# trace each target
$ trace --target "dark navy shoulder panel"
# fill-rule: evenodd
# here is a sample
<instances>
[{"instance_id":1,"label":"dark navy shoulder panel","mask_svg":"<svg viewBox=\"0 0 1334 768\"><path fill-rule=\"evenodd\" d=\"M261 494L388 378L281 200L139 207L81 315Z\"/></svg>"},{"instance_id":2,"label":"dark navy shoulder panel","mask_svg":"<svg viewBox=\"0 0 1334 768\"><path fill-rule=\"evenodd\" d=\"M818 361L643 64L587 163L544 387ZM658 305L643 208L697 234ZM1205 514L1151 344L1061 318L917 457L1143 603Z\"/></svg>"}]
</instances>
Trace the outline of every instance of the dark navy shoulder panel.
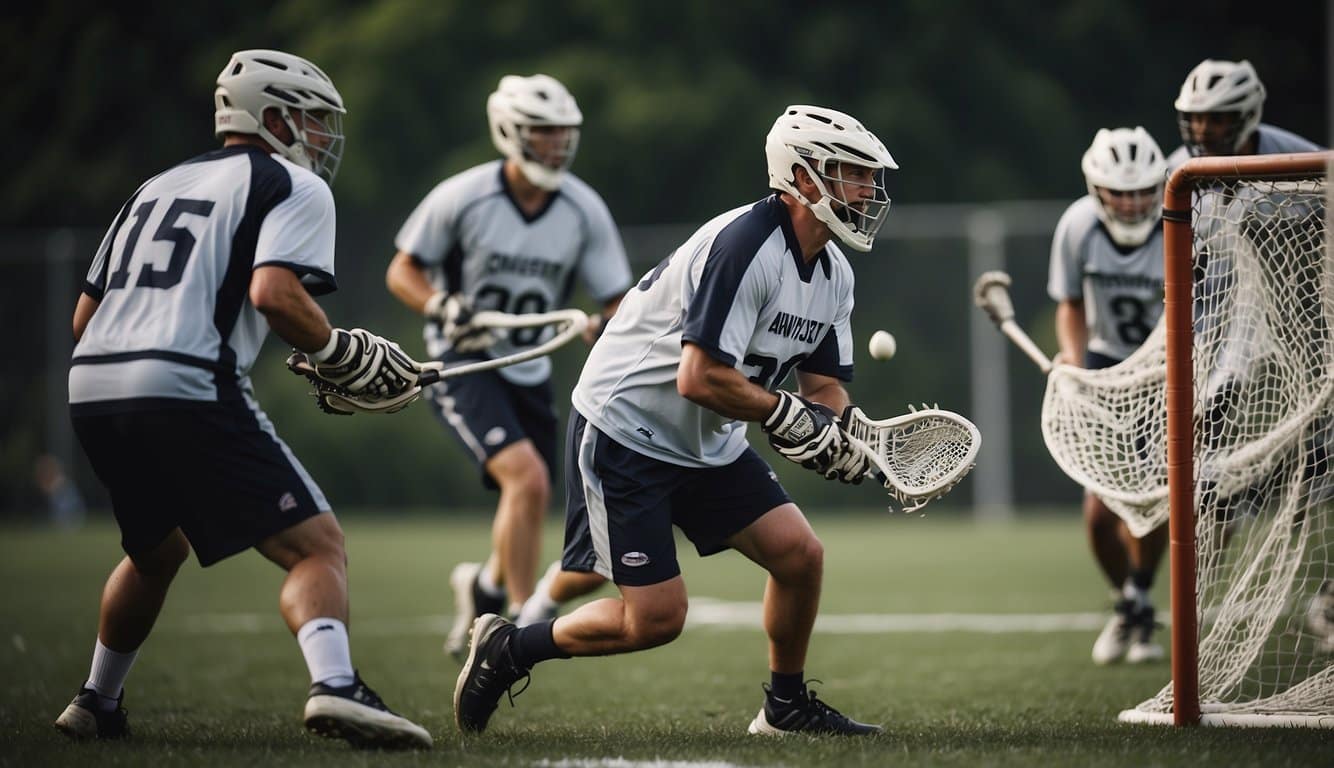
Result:
<instances>
[{"instance_id":1,"label":"dark navy shoulder panel","mask_svg":"<svg viewBox=\"0 0 1334 768\"><path fill-rule=\"evenodd\" d=\"M229 261L219 289L215 306L214 323L222 343L219 346L219 362L232 370L235 365L235 352L227 342L236 323L248 294L259 233L264 219L272 209L289 197L292 192L292 180L288 169L265 152L258 150L250 153L249 191L246 197L246 207L232 240ZM219 396L223 396L224 376L218 378ZM220 154L212 159L221 159L226 154ZM236 147L228 147L219 152L225 152ZM227 381L232 387L235 381Z\"/></svg>"},{"instance_id":2,"label":"dark navy shoulder panel","mask_svg":"<svg viewBox=\"0 0 1334 768\"><path fill-rule=\"evenodd\" d=\"M828 376L849 382L853 380L853 369L851 365L845 366L840 364L836 328L831 325L826 331L825 336L812 354L800 363L797 368L802 371Z\"/></svg>"},{"instance_id":3,"label":"dark navy shoulder panel","mask_svg":"<svg viewBox=\"0 0 1334 768\"><path fill-rule=\"evenodd\" d=\"M757 203L748 211L727 224L715 235L710 248L697 291L686 313L683 336L706 348L717 349L724 324L736 299L741 282L763 244L786 219L786 211L774 195Z\"/></svg>"}]
</instances>

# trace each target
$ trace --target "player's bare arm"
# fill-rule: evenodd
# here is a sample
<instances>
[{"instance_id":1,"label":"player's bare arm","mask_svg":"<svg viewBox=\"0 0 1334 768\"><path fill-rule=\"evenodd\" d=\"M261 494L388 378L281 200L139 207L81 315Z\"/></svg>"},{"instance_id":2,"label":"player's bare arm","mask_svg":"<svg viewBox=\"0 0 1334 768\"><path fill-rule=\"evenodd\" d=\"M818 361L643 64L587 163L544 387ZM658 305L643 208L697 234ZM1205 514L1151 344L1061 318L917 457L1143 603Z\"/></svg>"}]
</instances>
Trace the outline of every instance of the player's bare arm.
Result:
<instances>
[{"instance_id":1,"label":"player's bare arm","mask_svg":"<svg viewBox=\"0 0 1334 768\"><path fill-rule=\"evenodd\" d=\"M423 268L414 259L411 253L399 250L391 262L386 273L386 285L389 291L406 306L419 314L424 313L427 302L436 293L436 289L430 283Z\"/></svg>"},{"instance_id":2,"label":"player's bare arm","mask_svg":"<svg viewBox=\"0 0 1334 768\"><path fill-rule=\"evenodd\" d=\"M100 303L98 300L87 294L80 294L72 320L74 342L79 342L88 324Z\"/></svg>"},{"instance_id":3,"label":"player's bare arm","mask_svg":"<svg viewBox=\"0 0 1334 768\"><path fill-rule=\"evenodd\" d=\"M775 409L777 397L760 386L750 381L737 369L714 358L697 345L688 342L682 345L682 356L677 378L677 390L683 397L728 418L761 422Z\"/></svg>"},{"instance_id":4,"label":"player's bare arm","mask_svg":"<svg viewBox=\"0 0 1334 768\"><path fill-rule=\"evenodd\" d=\"M796 370L799 394L809 401L827 406L835 413L840 414L850 405L850 398L841 381L833 377Z\"/></svg>"},{"instance_id":5,"label":"player's bare arm","mask_svg":"<svg viewBox=\"0 0 1334 768\"><path fill-rule=\"evenodd\" d=\"M1075 365L1082 365L1083 355L1087 345L1088 332L1084 304L1081 299L1059 301L1056 312L1056 331L1060 350L1058 361L1066 364Z\"/></svg>"},{"instance_id":6,"label":"player's bare arm","mask_svg":"<svg viewBox=\"0 0 1334 768\"><path fill-rule=\"evenodd\" d=\"M272 330L285 341L304 352L320 351L328 343L333 330L323 310L311 297L295 273L285 266L259 266L253 271L249 293L252 304L266 317Z\"/></svg>"},{"instance_id":7,"label":"player's bare arm","mask_svg":"<svg viewBox=\"0 0 1334 768\"><path fill-rule=\"evenodd\" d=\"M605 302L600 313L591 316L583 334L583 340L590 345L595 342L619 307L624 294L623 293Z\"/></svg>"}]
</instances>

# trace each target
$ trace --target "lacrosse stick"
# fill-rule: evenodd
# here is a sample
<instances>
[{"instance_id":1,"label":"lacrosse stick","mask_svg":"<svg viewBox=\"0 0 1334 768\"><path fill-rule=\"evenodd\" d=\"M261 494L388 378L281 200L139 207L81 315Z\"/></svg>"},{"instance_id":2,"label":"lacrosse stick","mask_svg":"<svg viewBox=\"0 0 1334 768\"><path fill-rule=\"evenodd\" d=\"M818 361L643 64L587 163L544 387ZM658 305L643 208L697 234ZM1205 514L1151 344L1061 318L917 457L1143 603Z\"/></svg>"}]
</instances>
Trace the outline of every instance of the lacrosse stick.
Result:
<instances>
[{"instance_id":1,"label":"lacrosse stick","mask_svg":"<svg viewBox=\"0 0 1334 768\"><path fill-rule=\"evenodd\" d=\"M904 512L915 511L943 495L966 476L974 466L981 442L980 432L971 421L955 413L925 406L920 411L911 405L909 414L883 420L871 420L857 407L849 410L847 423L840 425L848 443L865 455L876 468L875 474L889 492L903 507Z\"/></svg>"},{"instance_id":2,"label":"lacrosse stick","mask_svg":"<svg viewBox=\"0 0 1334 768\"><path fill-rule=\"evenodd\" d=\"M290 370L309 379L315 387L315 397L320 408L329 413L343 415L355 413L395 413L418 399L423 388L450 378L504 367L547 355L580 335L588 323L588 316L579 309L566 309L549 312L517 315L493 311L478 311L471 320L474 325L499 329L516 329L555 326L558 332L542 344L500 357L450 366L438 361L417 364L421 371L414 386L391 398L375 399L351 392L321 377L304 353L294 351L286 361Z\"/></svg>"},{"instance_id":3,"label":"lacrosse stick","mask_svg":"<svg viewBox=\"0 0 1334 768\"><path fill-rule=\"evenodd\" d=\"M423 371L418 380L418 385L424 387L453 377L505 367L548 355L583 333L589 322L588 316L579 309L570 308L542 313L512 314L495 311L477 311L469 322L473 326L505 330L555 326L557 331L552 338L541 344L505 356L447 367L441 362L421 363Z\"/></svg>"},{"instance_id":4,"label":"lacrosse stick","mask_svg":"<svg viewBox=\"0 0 1334 768\"><path fill-rule=\"evenodd\" d=\"M1051 372L1054 363L1038 347L1023 329L1014 321L1014 311L1008 289L1011 284L1010 276L1002 271L988 271L979 276L974 286L974 299L977 306L982 309L997 326L1003 335L1009 339L1035 363L1045 375Z\"/></svg>"}]
</instances>

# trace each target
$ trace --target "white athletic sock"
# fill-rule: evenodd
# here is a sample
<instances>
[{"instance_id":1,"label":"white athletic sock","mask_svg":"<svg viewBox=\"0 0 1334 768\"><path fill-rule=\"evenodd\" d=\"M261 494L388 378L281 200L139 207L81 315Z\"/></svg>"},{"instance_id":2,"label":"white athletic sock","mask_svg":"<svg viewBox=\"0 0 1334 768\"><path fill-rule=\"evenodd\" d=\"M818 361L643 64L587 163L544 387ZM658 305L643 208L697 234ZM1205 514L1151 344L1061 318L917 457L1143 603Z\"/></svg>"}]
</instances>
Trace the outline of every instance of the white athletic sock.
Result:
<instances>
[{"instance_id":1,"label":"white athletic sock","mask_svg":"<svg viewBox=\"0 0 1334 768\"><path fill-rule=\"evenodd\" d=\"M559 604L549 596L549 592L542 583L539 583L537 590L522 606L517 614L515 624L520 627L528 626L548 616L558 608Z\"/></svg>"},{"instance_id":2,"label":"white athletic sock","mask_svg":"<svg viewBox=\"0 0 1334 768\"><path fill-rule=\"evenodd\" d=\"M1143 609L1149 602L1147 593L1135 585L1132 580L1128 578L1124 583L1122 591L1122 597L1132 601L1137 609Z\"/></svg>"},{"instance_id":3,"label":"white athletic sock","mask_svg":"<svg viewBox=\"0 0 1334 768\"><path fill-rule=\"evenodd\" d=\"M340 687L352 684L356 678L350 658L349 640L346 626L342 621L331 618L316 618L305 623L297 633L297 639L309 670L312 683L324 683L332 687Z\"/></svg>"},{"instance_id":4,"label":"white athletic sock","mask_svg":"<svg viewBox=\"0 0 1334 768\"><path fill-rule=\"evenodd\" d=\"M504 588L495 583L486 564L483 565L478 575L478 585L480 590L485 594L492 597L500 597L504 596L505 592Z\"/></svg>"},{"instance_id":5,"label":"white athletic sock","mask_svg":"<svg viewBox=\"0 0 1334 768\"><path fill-rule=\"evenodd\" d=\"M96 643L88 679L84 687L92 689L99 695L101 709L108 711L115 709L126 679L137 656L137 650L126 653L116 652L106 647L98 638Z\"/></svg>"}]
</instances>

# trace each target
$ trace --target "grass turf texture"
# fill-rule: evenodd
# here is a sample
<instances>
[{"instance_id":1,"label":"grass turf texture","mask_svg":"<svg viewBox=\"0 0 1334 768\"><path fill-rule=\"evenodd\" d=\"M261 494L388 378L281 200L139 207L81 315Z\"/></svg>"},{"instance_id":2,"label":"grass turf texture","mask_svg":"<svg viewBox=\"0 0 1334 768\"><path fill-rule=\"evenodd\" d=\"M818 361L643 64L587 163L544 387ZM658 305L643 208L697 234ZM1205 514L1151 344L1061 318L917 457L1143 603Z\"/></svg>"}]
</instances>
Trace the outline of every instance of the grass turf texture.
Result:
<instances>
[{"instance_id":1,"label":"grass turf texture","mask_svg":"<svg viewBox=\"0 0 1334 768\"><path fill-rule=\"evenodd\" d=\"M0 697L0 765L228 765L560 765L562 761L690 761L740 765L1084 765L1328 765L1334 752L1334 734L1304 730L1183 729L1119 725L1115 713L1154 693L1169 675L1168 666L1096 668L1088 659L1096 629L1039 633L911 632L844 634L816 630L807 671L827 701L858 719L886 724L884 737L857 740L749 737L744 730L760 706L767 673L765 642L759 628L692 626L671 646L628 656L553 662L537 667L531 687L512 708L503 700L486 735L463 738L453 728L451 697L458 666L439 651L451 612L446 578L454 561L477 558L487 549L488 529L482 518L379 518L366 514L345 520L351 564L353 660L391 706L426 726L437 740L433 753L357 753L340 743L308 736L299 724L308 679L296 645L275 611L281 572L251 551L204 572L187 562L128 682L126 700L134 736L126 743L70 744L50 726L87 674L101 585L119 555L115 529L99 525L74 534L13 527L0 532L0 658L5 680ZM827 550L823 614L1086 613L1107 608L1074 508L1068 515L983 527L941 516L811 515ZM690 595L733 601L758 601L765 577L734 552L703 560L679 545ZM546 531L546 555L555 557L561 535L554 525Z\"/></svg>"}]
</instances>

